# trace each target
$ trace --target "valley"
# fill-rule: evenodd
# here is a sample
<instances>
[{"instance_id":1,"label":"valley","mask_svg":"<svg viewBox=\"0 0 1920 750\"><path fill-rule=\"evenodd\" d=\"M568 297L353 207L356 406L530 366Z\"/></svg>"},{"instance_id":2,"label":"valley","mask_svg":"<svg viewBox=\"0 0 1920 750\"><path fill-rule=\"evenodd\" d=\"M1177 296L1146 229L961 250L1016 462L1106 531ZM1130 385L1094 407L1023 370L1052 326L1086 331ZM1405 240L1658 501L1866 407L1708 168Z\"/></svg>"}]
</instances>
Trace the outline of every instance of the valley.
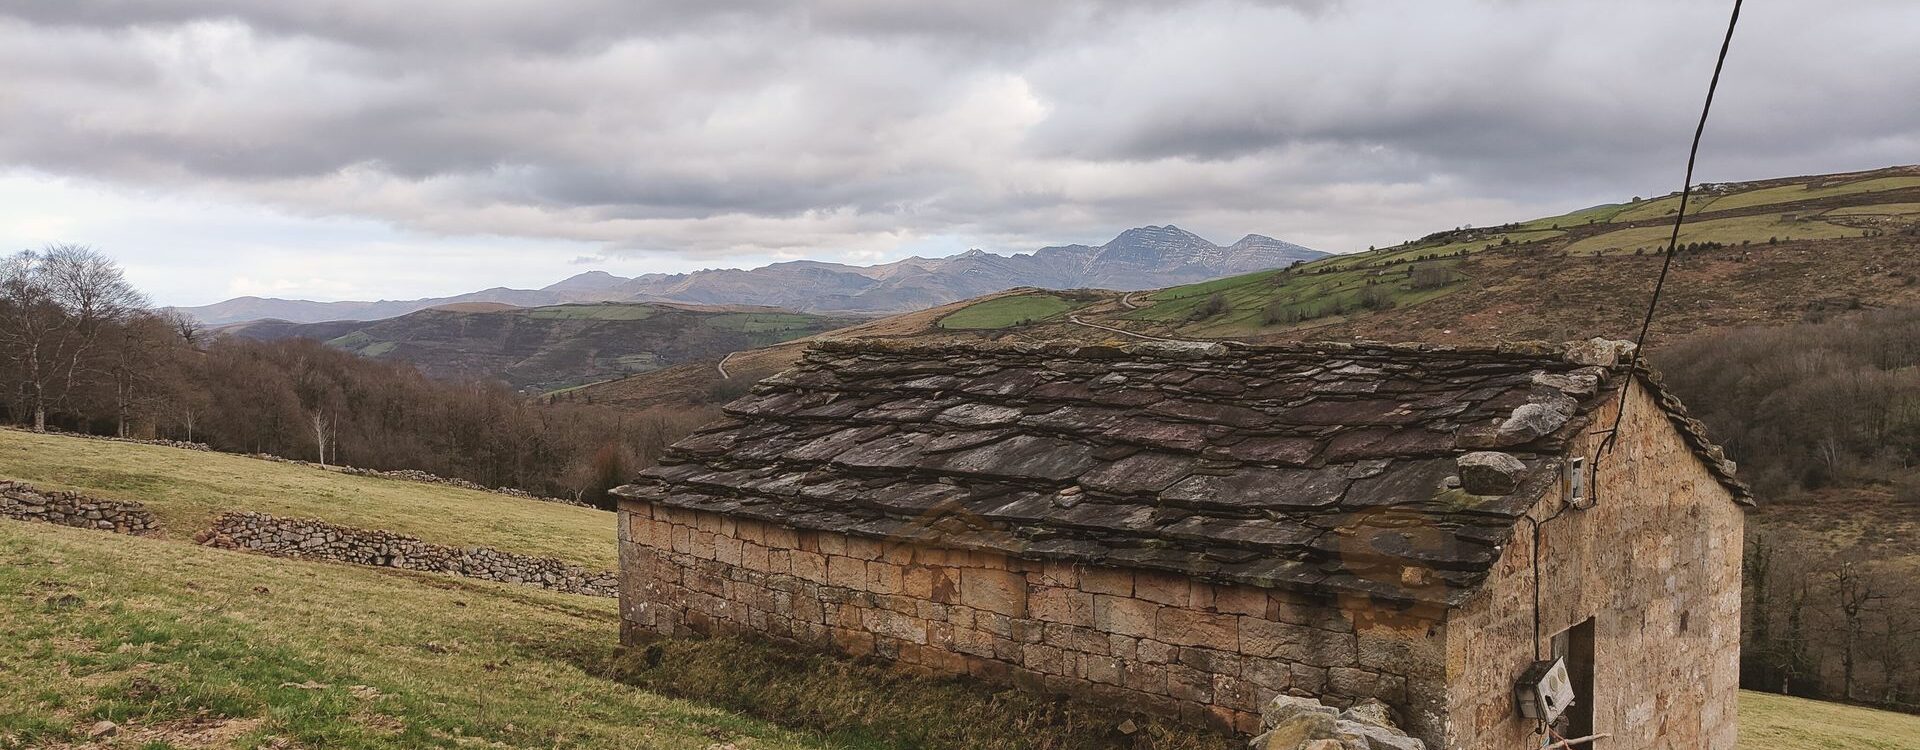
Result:
<instances>
[{"instance_id":1,"label":"valley","mask_svg":"<svg viewBox=\"0 0 1920 750\"><path fill-rule=\"evenodd\" d=\"M761 307L723 307L662 303L581 303L525 308L491 304L470 303L429 309L374 322L342 321L302 324L271 320L231 325L216 330L217 334L256 340L308 338L370 358L411 362L427 375L445 379L497 379L525 392L545 392L660 369L684 362L713 360L737 350L757 348L858 323L859 318L822 316Z\"/></svg>"}]
</instances>

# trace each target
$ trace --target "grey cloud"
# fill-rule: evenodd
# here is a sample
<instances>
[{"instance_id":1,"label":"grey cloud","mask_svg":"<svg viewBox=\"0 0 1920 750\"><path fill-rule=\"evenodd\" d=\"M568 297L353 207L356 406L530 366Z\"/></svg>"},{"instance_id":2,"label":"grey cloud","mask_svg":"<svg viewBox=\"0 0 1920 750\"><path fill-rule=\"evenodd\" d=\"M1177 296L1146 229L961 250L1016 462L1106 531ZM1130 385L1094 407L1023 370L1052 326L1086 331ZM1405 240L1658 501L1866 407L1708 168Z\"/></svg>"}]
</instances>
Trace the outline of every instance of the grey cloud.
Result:
<instances>
[{"instance_id":1,"label":"grey cloud","mask_svg":"<svg viewBox=\"0 0 1920 750\"><path fill-rule=\"evenodd\" d=\"M964 236L1012 248L1100 238L1128 225L1174 222L1226 236L1254 231L1349 249L1470 221L1482 223L1672 187L1725 14L1720 0L1539 2L1458 0L1389 6L1328 1L1138 0L1117 3L944 0L928 3L562 0L534 5L370 0L263 3L232 0L0 2L0 164L129 185L219 194L317 215L353 215L435 233L473 232L601 242L611 251L668 250L695 255L766 251L882 250L909 237ZM1913 158L1920 126L1889 94L1920 88L1920 60L1908 52L1920 7L1891 0L1770 6L1749 9L1706 149L1703 175L1717 180L1872 167Z\"/></svg>"}]
</instances>

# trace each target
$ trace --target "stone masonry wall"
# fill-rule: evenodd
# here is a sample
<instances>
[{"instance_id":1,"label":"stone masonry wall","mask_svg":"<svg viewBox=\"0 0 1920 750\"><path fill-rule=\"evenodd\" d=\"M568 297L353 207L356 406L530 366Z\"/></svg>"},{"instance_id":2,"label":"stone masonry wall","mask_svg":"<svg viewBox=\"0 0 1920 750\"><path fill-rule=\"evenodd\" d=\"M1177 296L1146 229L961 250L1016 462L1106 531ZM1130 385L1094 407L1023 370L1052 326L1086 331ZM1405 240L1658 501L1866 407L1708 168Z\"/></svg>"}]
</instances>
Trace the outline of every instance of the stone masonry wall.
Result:
<instances>
[{"instance_id":1,"label":"stone masonry wall","mask_svg":"<svg viewBox=\"0 0 1920 750\"><path fill-rule=\"evenodd\" d=\"M1167 714L1250 733L1259 730L1259 708L1280 693L1317 697L1339 706L1374 697L1396 707L1441 694L1442 640L1434 612L1383 613L1369 607L1247 586L1209 584L1178 575L1058 563L1036 563L991 553L959 551L824 532L805 531L628 500L621 510L623 640L632 644L652 635L752 633L855 656L874 655L920 668L1092 699L1124 709Z\"/></svg>"},{"instance_id":2,"label":"stone masonry wall","mask_svg":"<svg viewBox=\"0 0 1920 750\"><path fill-rule=\"evenodd\" d=\"M106 530L124 534L147 535L159 532L159 523L141 503L100 499L76 493L60 491L40 491L28 484L0 480L0 517L26 521L34 521L74 527Z\"/></svg>"},{"instance_id":3,"label":"stone masonry wall","mask_svg":"<svg viewBox=\"0 0 1920 750\"><path fill-rule=\"evenodd\" d=\"M1541 525L1541 650L1550 656L1552 636L1594 617L1594 694L1578 698L1592 703L1595 731L1613 735L1592 745L1595 750L1734 750L1736 739L1743 511L1689 450L1642 387L1635 387L1616 450L1599 464L1597 507L1570 511ZM1447 625L1448 672L1456 682L1444 747L1460 750L1499 750L1540 745L1533 723L1517 716L1511 686L1533 658L1533 551L1531 527L1524 521L1480 593L1450 616ZM1564 487L1543 499L1532 515L1544 519L1561 503ZM1576 442L1574 455L1593 456L1599 436L1590 434Z\"/></svg>"},{"instance_id":4,"label":"stone masonry wall","mask_svg":"<svg viewBox=\"0 0 1920 750\"><path fill-rule=\"evenodd\" d=\"M460 548L428 543L407 535L339 526L315 519L280 518L255 512L237 512L220 515L211 529L198 534L195 540L210 546L254 551L281 556L324 559L355 564L445 573L502 582L528 584L563 592L605 597L618 596L618 579L612 572L591 570L568 564L558 559L528 556L482 547Z\"/></svg>"}]
</instances>

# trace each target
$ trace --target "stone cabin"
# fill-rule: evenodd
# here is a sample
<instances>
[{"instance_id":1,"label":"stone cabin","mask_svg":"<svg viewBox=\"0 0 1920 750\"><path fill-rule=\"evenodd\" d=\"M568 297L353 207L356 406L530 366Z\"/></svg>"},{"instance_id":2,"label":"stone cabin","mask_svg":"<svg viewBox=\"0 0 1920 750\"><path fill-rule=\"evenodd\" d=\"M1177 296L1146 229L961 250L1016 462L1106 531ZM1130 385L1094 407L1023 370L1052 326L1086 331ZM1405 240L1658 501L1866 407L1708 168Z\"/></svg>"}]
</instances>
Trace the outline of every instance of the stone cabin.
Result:
<instances>
[{"instance_id":1,"label":"stone cabin","mask_svg":"<svg viewBox=\"0 0 1920 750\"><path fill-rule=\"evenodd\" d=\"M676 444L661 463L619 493L623 641L666 635L745 633L1254 732L1262 705L1279 694L1314 697L1336 707L1376 698L1394 708L1400 725L1435 748L1538 748L1540 724L1518 714L1515 682L1537 660L1564 658L1577 699L1555 730L1607 750L1734 749L1744 489L1725 458L1653 376L1624 362L1630 344L1598 340L1572 345L1519 344L1483 349L1381 344L1224 345L924 344L829 340L725 410L726 417ZM1610 454L1599 449L1625 387L1624 420Z\"/></svg>"}]
</instances>

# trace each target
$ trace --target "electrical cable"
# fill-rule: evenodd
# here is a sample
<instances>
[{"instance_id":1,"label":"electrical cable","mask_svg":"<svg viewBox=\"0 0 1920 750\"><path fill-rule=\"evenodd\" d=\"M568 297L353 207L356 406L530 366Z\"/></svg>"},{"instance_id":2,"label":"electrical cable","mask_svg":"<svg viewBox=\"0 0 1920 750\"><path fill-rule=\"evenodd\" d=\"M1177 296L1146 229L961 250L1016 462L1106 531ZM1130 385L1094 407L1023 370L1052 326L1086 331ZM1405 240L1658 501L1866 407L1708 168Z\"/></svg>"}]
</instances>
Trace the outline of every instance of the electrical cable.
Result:
<instances>
[{"instance_id":1,"label":"electrical cable","mask_svg":"<svg viewBox=\"0 0 1920 750\"><path fill-rule=\"evenodd\" d=\"M1743 0L1735 0L1691 144L1677 213L1659 275L1629 362L1629 373L1639 371L1642 359L1641 355L1677 250L1677 241L1684 221L1693 186L1693 176L1698 153L1712 104L1739 18ZM1613 450L1627 403L1631 381L1621 389L1620 402L1613 422L1595 455L1591 470L1597 475L1599 457Z\"/></svg>"}]
</instances>

